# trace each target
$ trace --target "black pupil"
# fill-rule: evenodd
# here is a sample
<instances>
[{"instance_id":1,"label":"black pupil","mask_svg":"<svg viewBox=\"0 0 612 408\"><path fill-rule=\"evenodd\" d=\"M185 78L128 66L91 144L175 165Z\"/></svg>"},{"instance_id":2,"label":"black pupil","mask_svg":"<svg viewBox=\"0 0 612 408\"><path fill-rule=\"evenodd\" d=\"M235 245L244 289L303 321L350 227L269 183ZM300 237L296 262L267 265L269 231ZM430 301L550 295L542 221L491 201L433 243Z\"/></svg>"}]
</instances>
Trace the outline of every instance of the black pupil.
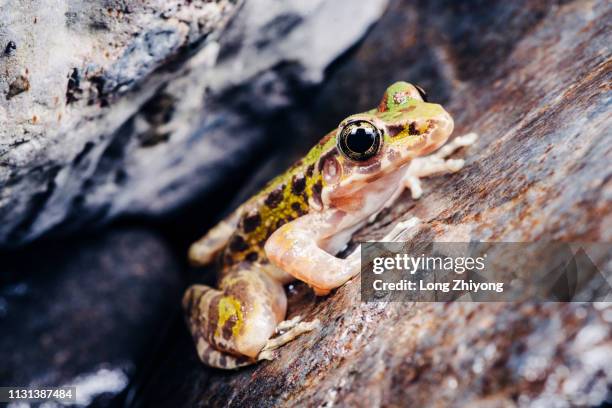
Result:
<instances>
[{"instance_id":1,"label":"black pupil","mask_svg":"<svg viewBox=\"0 0 612 408\"><path fill-rule=\"evenodd\" d=\"M356 153L364 153L371 149L375 142L376 136L376 131L370 127L356 127L347 135L346 140L346 146L352 151Z\"/></svg>"}]
</instances>

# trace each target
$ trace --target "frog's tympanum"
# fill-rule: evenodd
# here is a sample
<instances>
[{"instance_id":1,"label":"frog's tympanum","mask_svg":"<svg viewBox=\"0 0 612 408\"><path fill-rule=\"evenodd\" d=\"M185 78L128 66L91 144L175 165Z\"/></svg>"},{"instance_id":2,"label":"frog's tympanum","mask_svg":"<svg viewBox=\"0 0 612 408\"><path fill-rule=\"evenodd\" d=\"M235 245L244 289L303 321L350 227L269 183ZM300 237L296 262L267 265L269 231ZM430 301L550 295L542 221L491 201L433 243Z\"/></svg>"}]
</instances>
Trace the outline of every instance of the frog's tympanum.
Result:
<instances>
[{"instance_id":1,"label":"frog's tympanum","mask_svg":"<svg viewBox=\"0 0 612 408\"><path fill-rule=\"evenodd\" d=\"M358 248L344 260L334 256L350 242L352 234L394 201L406 187L410 189L414 198L418 198L422 191L419 178L432 174L458 171L463 165L463 160L444 159L458 148L475 142L476 134L456 138L434 154L428 155L445 144L453 129L453 119L440 105L426 102L421 89L405 82L390 85L376 109L350 116L344 120L286 172L274 179L259 193L251 198L190 247L190 260L197 265L207 264L218 258L222 268L217 289L202 285L193 285L186 291L183 300L189 327L196 344L199 357L207 365L222 368L235 368L273 357L273 350L301 334L317 328L319 321L303 322L298 318L285 321L287 301L283 285L297 279L309 285L317 295L327 295L360 272L360 252Z\"/></svg>"}]
</instances>

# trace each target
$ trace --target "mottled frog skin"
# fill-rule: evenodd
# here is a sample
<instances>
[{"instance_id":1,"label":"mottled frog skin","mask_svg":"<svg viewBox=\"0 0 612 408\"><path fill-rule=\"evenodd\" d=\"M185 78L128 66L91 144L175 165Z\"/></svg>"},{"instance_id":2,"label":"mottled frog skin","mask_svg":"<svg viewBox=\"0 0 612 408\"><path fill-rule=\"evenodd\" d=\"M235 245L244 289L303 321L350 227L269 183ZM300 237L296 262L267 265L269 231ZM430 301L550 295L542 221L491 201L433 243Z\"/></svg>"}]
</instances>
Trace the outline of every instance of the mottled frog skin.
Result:
<instances>
[{"instance_id":1,"label":"mottled frog skin","mask_svg":"<svg viewBox=\"0 0 612 408\"><path fill-rule=\"evenodd\" d=\"M202 266L220 258L221 272L217 289L202 285L193 285L186 291L183 301L189 327L196 344L199 357L207 365L222 368L235 368L273 357L271 351L301 334L317 327L318 322L285 321L287 302L283 285L297 279L307 283L319 295L324 295L343 284L359 272L360 252L356 251L343 260L335 256L350 240L353 233L384 208L390 205L407 186L416 199L421 193L419 178L430 174L459 171L464 161L443 159L458 147L472 143L476 136L465 137L439 154L425 157L446 143L453 130L453 119L440 105L425 102L422 90L403 81L389 86L377 107L369 111L350 116L344 120L286 172L269 182L264 189L241 206L190 248L190 261ZM283 335L272 338L280 330Z\"/></svg>"}]
</instances>

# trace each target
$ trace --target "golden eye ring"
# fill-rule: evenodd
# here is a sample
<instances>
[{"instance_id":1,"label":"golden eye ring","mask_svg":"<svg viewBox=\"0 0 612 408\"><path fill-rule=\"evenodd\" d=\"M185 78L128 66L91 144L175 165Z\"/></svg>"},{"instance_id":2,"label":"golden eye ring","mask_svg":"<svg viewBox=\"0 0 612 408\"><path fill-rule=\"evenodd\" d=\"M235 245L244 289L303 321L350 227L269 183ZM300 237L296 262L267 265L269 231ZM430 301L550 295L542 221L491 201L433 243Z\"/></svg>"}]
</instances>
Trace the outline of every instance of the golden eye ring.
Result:
<instances>
[{"instance_id":1,"label":"golden eye ring","mask_svg":"<svg viewBox=\"0 0 612 408\"><path fill-rule=\"evenodd\" d=\"M343 155L349 159L355 161L365 161L376 155L381 149L383 140L382 133L374 124L366 120L355 120L344 125L340 130L337 144L338 148Z\"/></svg>"}]
</instances>

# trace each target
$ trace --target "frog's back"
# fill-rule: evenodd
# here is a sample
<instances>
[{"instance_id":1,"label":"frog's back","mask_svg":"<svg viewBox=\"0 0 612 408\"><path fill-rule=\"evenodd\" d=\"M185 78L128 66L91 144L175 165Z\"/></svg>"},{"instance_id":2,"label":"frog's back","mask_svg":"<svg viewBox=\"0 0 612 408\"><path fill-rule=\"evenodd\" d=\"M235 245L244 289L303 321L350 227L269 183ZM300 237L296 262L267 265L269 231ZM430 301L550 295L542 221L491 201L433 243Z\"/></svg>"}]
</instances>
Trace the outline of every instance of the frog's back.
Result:
<instances>
[{"instance_id":1,"label":"frog's back","mask_svg":"<svg viewBox=\"0 0 612 408\"><path fill-rule=\"evenodd\" d=\"M321 206L321 194L323 183L321 172L317 167L322 152L330 146L331 133L324 138L302 159L297 162L284 173L271 180L261 191L236 210L239 214L238 223L223 252L222 264L225 268L244 261L266 263L268 262L263 249L266 241L274 231L284 224L310 212L313 206Z\"/></svg>"}]
</instances>

